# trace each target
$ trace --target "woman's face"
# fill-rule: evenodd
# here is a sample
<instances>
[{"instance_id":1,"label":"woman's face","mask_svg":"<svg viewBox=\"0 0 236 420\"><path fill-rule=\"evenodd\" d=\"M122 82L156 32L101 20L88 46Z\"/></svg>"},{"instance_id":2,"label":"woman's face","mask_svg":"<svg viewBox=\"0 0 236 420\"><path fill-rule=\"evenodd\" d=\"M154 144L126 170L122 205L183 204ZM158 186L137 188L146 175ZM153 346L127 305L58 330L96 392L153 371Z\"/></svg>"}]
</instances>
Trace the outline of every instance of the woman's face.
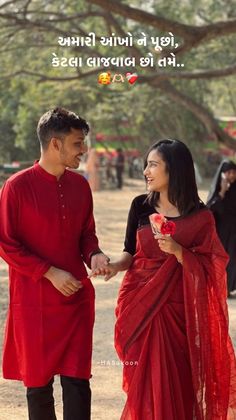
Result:
<instances>
[{"instance_id":1,"label":"woman's face","mask_svg":"<svg viewBox=\"0 0 236 420\"><path fill-rule=\"evenodd\" d=\"M227 181L228 182L231 184L235 182L236 180L236 171L235 169L231 169L229 170L225 172L224 171L225 177L225 178Z\"/></svg>"},{"instance_id":2,"label":"woman's face","mask_svg":"<svg viewBox=\"0 0 236 420\"><path fill-rule=\"evenodd\" d=\"M169 179L169 175L166 169L166 164L159 153L154 150L149 153L147 160L147 165L143 173L146 178L147 184L147 188L149 192L164 192L168 191Z\"/></svg>"}]
</instances>

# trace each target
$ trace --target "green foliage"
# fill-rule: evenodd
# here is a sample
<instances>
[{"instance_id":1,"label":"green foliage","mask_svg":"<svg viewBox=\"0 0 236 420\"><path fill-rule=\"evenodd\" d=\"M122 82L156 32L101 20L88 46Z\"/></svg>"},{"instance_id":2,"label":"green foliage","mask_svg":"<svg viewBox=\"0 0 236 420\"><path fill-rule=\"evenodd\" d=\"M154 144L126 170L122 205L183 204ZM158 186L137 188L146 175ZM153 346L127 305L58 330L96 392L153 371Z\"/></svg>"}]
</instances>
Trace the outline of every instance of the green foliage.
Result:
<instances>
[{"instance_id":1,"label":"green foliage","mask_svg":"<svg viewBox=\"0 0 236 420\"><path fill-rule=\"evenodd\" d=\"M173 137L182 139L191 145L195 154L206 136L206 130L192 114L175 103L162 91L140 83L130 86L128 82L106 86L97 85L97 73L88 77L70 81L48 81L30 74L16 75L23 70L53 78L76 77L89 69L55 68L51 66L52 52L57 53L60 57L73 55L87 57L96 54L107 56L130 55L124 47L108 50L97 44L95 50L88 50L77 47L63 48L58 45L58 36L77 36L93 31L99 36L108 34L112 30L101 16L92 16L88 19L84 18L73 18L77 13L81 14L89 11L96 12L97 8L82 0L43 1L32 0L29 5L29 12L25 23L20 27L14 19L9 19L9 13L14 13L18 10L17 19L23 19L26 0L16 0L1 10L0 26L2 77L14 74L12 78L3 79L0 85L0 161L19 159L30 160L38 157L39 149L36 133L36 127L39 117L49 108L60 105L69 108L87 119L92 127L92 141L99 132L120 136L128 134L132 137L133 145L143 151L152 142L161 137ZM234 10L230 2L223 0L188 0L181 2L174 0L170 2L149 0L144 2L132 0L132 6L187 24L199 25L233 17ZM197 102L206 106L216 115L234 115L236 107L236 91L235 80L233 76L229 78L202 80L187 80L175 79L172 83L175 87ZM221 68L223 64L233 65L235 58L235 35L213 40L184 54L180 59L185 65L185 71ZM161 34L156 30L118 16L114 15L124 32L131 31L135 36L143 31L150 35L156 36ZM135 68L139 75L148 75L150 70ZM126 0L122 2L130 6L130 1ZM146 54L148 49L144 48L142 52Z\"/></svg>"}]
</instances>

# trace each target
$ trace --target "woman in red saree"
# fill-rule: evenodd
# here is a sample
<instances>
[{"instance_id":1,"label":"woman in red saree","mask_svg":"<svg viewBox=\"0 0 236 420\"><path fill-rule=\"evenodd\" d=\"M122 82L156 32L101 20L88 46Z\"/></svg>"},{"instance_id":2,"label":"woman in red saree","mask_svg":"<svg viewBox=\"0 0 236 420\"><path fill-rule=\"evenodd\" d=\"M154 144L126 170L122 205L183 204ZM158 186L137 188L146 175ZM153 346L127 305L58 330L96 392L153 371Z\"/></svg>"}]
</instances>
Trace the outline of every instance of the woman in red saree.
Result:
<instances>
[{"instance_id":1,"label":"woman in red saree","mask_svg":"<svg viewBox=\"0 0 236 420\"><path fill-rule=\"evenodd\" d=\"M116 310L115 345L118 354L124 365L123 376L123 388L127 394L127 401L120 419L124 420L223 420L236 418L236 367L234 351L228 332L228 318L226 302L226 278L225 269L228 258L216 234L213 217L198 197L192 157L185 144L175 140L162 140L151 147L147 154L144 173L147 182L148 194L139 196L133 200L129 214L124 251L120 260L111 264L103 270L97 270L96 274L105 274L107 280L119 271L128 269L121 286ZM166 219L174 221L176 228L173 237L162 235L154 238L148 217L153 213L165 215Z\"/></svg>"}]
</instances>

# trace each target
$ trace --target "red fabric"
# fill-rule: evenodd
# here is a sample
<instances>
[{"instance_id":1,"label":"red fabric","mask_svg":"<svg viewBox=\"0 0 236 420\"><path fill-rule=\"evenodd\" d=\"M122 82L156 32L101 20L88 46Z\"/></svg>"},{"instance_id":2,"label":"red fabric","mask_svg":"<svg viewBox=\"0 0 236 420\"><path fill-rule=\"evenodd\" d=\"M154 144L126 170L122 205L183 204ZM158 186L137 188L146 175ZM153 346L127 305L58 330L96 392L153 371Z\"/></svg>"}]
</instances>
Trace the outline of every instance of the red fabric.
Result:
<instances>
[{"instance_id":1,"label":"red fabric","mask_svg":"<svg viewBox=\"0 0 236 420\"><path fill-rule=\"evenodd\" d=\"M87 182L82 176L67 170L59 181L36 164L32 167L15 175L9 179L1 190L0 201L0 255L9 264L10 290L10 301L6 329L3 356L3 378L23 380L26 386L44 386L54 374L60 374L88 379L91 375L92 334L94 319L94 289L89 279L83 261L89 264L91 252L98 250L98 244L92 212L92 201L90 189ZM64 297L43 275L51 265L69 271L79 280L83 281L84 287L71 297Z\"/></svg>"},{"instance_id":2,"label":"red fabric","mask_svg":"<svg viewBox=\"0 0 236 420\"><path fill-rule=\"evenodd\" d=\"M176 232L173 238L183 246L183 266L179 264L174 256L163 253L154 238L149 225L139 229L137 235L137 248L132 265L125 276L120 290L116 312L117 318L115 330L115 345L119 356L124 363L123 386L127 394L127 401L121 417L122 420L193 420L223 420L236 418L236 367L234 351L228 333L228 322L226 300L226 282L225 269L228 259L216 234L213 217L208 210L202 210L184 218L176 218Z\"/></svg>"}]
</instances>

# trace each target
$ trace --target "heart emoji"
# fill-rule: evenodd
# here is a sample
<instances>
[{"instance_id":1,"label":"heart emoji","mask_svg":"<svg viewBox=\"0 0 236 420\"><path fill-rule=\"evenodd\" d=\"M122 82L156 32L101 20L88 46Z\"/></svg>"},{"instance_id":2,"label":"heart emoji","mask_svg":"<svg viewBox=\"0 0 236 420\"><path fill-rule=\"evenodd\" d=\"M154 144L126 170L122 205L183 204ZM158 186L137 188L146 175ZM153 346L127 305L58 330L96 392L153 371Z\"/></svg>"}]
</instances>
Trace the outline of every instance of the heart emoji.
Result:
<instances>
[{"instance_id":1,"label":"heart emoji","mask_svg":"<svg viewBox=\"0 0 236 420\"><path fill-rule=\"evenodd\" d=\"M126 77L127 79L130 84L134 84L138 78L138 77L137 73L132 73L128 72L127 74L126 72Z\"/></svg>"}]
</instances>

